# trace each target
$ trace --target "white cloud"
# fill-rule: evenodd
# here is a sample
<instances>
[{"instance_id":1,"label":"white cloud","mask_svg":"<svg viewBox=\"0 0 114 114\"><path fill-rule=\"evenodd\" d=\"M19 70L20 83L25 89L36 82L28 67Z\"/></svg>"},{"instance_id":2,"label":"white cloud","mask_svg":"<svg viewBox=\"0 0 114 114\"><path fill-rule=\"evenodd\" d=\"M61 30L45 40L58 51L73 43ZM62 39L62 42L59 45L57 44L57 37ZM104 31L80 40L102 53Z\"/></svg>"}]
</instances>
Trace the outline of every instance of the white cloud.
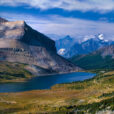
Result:
<instances>
[{"instance_id":1,"label":"white cloud","mask_svg":"<svg viewBox=\"0 0 114 114\"><path fill-rule=\"evenodd\" d=\"M25 4L29 5L31 7L39 8L45 10L45 9L56 8L61 8L67 10L74 10L89 11L87 10L99 11L104 12L114 10L114 0L0 0L0 5L13 6L19 6Z\"/></svg>"},{"instance_id":2,"label":"white cloud","mask_svg":"<svg viewBox=\"0 0 114 114\"><path fill-rule=\"evenodd\" d=\"M79 38L80 36L84 37L83 36L95 35L96 34L103 33L105 39L110 39L114 40L114 23L103 22L97 21L92 21L79 19L73 18L67 18L55 15L49 15L45 17L41 17L28 15L22 14L21 15L17 14L0 13L1 16L5 18L13 21L16 20L24 20L31 26L35 29L43 33L48 34L55 34L61 36L66 35L70 35L76 38Z\"/></svg>"}]
</instances>

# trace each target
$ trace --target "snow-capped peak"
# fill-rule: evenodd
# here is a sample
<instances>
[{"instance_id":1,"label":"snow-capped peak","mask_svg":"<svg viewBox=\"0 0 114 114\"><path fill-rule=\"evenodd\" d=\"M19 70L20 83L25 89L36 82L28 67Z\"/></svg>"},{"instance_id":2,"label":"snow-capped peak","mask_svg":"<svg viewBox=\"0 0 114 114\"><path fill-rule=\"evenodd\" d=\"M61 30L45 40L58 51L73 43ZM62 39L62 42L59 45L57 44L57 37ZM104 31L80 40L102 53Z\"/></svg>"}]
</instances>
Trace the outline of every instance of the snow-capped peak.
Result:
<instances>
[{"instance_id":1,"label":"snow-capped peak","mask_svg":"<svg viewBox=\"0 0 114 114\"><path fill-rule=\"evenodd\" d=\"M104 40L104 35L103 34L99 34L98 37L100 40Z\"/></svg>"},{"instance_id":2,"label":"snow-capped peak","mask_svg":"<svg viewBox=\"0 0 114 114\"><path fill-rule=\"evenodd\" d=\"M93 35L86 35L84 38L83 42L84 42L90 39L94 39L96 37Z\"/></svg>"},{"instance_id":3,"label":"snow-capped peak","mask_svg":"<svg viewBox=\"0 0 114 114\"><path fill-rule=\"evenodd\" d=\"M104 35L102 34L98 34L100 35L86 35L83 40L83 42L84 42L90 39L99 40L104 40Z\"/></svg>"},{"instance_id":4,"label":"snow-capped peak","mask_svg":"<svg viewBox=\"0 0 114 114\"><path fill-rule=\"evenodd\" d=\"M58 52L59 55L64 55L66 50L63 48L61 48Z\"/></svg>"}]
</instances>

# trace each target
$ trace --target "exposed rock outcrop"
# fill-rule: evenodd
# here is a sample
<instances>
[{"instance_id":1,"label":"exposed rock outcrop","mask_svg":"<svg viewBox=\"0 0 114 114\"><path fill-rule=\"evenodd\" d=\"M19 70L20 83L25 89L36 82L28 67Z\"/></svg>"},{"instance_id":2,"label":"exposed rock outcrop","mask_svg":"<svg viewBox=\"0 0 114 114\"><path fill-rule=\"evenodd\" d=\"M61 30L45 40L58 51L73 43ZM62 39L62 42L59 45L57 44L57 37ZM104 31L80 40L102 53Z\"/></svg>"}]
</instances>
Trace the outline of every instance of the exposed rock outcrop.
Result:
<instances>
[{"instance_id":1,"label":"exposed rock outcrop","mask_svg":"<svg viewBox=\"0 0 114 114\"><path fill-rule=\"evenodd\" d=\"M0 17L0 23L9 22L5 19Z\"/></svg>"},{"instance_id":2,"label":"exposed rock outcrop","mask_svg":"<svg viewBox=\"0 0 114 114\"><path fill-rule=\"evenodd\" d=\"M63 58L58 55L57 55L54 41L50 39L46 36L41 33L34 30L23 21L19 21L13 22L4 21L4 22L0 24L0 60L2 61L17 62L29 64L32 66L33 65L38 66L45 69L51 70L58 73L69 72L77 71L81 70L80 68L75 66L75 65Z\"/></svg>"},{"instance_id":3,"label":"exposed rock outcrop","mask_svg":"<svg viewBox=\"0 0 114 114\"><path fill-rule=\"evenodd\" d=\"M114 45L109 45L111 46L107 46L105 47L100 49L99 51L101 54L103 58L107 56L111 56L114 60ZM97 53L97 52L96 51L96 53Z\"/></svg>"}]
</instances>

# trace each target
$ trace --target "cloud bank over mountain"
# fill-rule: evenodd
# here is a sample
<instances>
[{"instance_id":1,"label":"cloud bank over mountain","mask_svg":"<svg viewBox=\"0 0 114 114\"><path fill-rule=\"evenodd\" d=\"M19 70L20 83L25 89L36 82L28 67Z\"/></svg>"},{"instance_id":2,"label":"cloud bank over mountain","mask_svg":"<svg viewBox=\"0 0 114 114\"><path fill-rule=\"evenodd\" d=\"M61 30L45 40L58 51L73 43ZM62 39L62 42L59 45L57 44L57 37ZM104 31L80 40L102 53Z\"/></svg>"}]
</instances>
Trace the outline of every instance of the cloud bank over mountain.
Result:
<instances>
[{"instance_id":1,"label":"cloud bank over mountain","mask_svg":"<svg viewBox=\"0 0 114 114\"><path fill-rule=\"evenodd\" d=\"M19 20L24 20L34 28L41 32L45 33L46 34L54 34L60 36L64 36L69 35L76 38L82 38L85 36L95 35L96 34L103 33L105 38L114 40L114 0L65 0L0 0L0 16L12 21Z\"/></svg>"},{"instance_id":2,"label":"cloud bank over mountain","mask_svg":"<svg viewBox=\"0 0 114 114\"><path fill-rule=\"evenodd\" d=\"M34 16L22 14L21 15L15 14L10 14L6 13L4 14L5 13L1 14L2 16L6 18L6 17L11 21L20 20L24 20L34 28L37 30L46 34L55 34L59 35L63 36L61 35L66 35L68 34L76 38L79 36L82 36L83 39L83 36L88 35L94 35L99 33L103 33L107 40L108 39L114 39L114 33L113 35L114 27L114 23L102 22L93 21L80 19L74 18L70 18L54 15L53 16L51 15L45 16L47 17Z\"/></svg>"},{"instance_id":3,"label":"cloud bank over mountain","mask_svg":"<svg viewBox=\"0 0 114 114\"><path fill-rule=\"evenodd\" d=\"M100 0L0 0L0 5L9 6L21 6L28 5L30 7L39 8L43 10L54 8L60 8L66 10L76 10L87 11L91 10L96 11L105 12L109 11L114 10L114 0L102 0L104 1Z\"/></svg>"}]
</instances>

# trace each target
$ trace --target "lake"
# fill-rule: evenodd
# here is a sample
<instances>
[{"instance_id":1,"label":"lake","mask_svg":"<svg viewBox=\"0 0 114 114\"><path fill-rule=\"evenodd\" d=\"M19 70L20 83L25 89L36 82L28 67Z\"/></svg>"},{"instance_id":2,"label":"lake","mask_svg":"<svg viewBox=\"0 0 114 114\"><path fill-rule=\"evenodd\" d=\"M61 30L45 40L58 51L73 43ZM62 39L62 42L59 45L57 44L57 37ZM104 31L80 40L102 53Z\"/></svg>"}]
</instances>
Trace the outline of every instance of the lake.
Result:
<instances>
[{"instance_id":1,"label":"lake","mask_svg":"<svg viewBox=\"0 0 114 114\"><path fill-rule=\"evenodd\" d=\"M53 85L63 83L68 83L78 81L82 81L86 79L89 79L95 76L96 75L92 73L80 72L74 72L76 73L63 74L53 75L47 76L35 77L31 79L26 82L12 83L1 83L0 86L0 93L7 92L19 92L33 90L46 89L50 89Z\"/></svg>"}]
</instances>

